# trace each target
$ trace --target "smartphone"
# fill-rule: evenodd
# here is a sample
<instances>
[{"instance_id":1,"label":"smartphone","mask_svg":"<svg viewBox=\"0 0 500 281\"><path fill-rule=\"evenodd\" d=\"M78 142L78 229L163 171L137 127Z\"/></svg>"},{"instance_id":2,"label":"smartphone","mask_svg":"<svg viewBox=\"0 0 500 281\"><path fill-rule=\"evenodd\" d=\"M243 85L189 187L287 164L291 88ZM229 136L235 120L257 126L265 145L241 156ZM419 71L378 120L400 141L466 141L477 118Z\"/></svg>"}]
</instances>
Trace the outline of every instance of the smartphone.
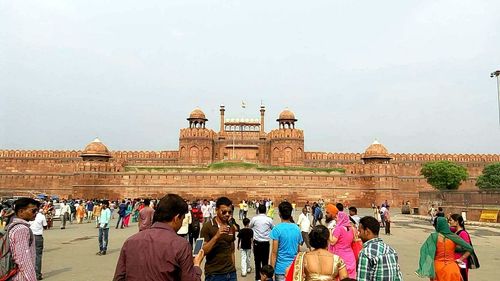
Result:
<instances>
[{"instance_id":1,"label":"smartphone","mask_svg":"<svg viewBox=\"0 0 500 281\"><path fill-rule=\"evenodd\" d=\"M198 254L202 248L204 243L204 238L198 238L195 243L193 251L193 256L199 255Z\"/></svg>"}]
</instances>

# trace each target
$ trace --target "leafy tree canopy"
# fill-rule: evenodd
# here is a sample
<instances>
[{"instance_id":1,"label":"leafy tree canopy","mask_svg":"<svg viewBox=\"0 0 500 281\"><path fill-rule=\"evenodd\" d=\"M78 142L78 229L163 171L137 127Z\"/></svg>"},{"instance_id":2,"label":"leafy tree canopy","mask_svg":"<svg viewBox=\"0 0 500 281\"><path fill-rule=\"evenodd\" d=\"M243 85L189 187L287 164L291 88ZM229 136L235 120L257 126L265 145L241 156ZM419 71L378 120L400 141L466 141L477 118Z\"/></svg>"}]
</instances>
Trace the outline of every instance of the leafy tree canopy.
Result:
<instances>
[{"instance_id":1,"label":"leafy tree canopy","mask_svg":"<svg viewBox=\"0 0 500 281\"><path fill-rule=\"evenodd\" d=\"M475 186L477 186L482 189L493 189L495 188L500 189L500 163L492 163L494 164L487 165L483 170L483 174L479 176Z\"/></svg>"},{"instance_id":2,"label":"leafy tree canopy","mask_svg":"<svg viewBox=\"0 0 500 281\"><path fill-rule=\"evenodd\" d=\"M455 163L448 161L435 161L426 163L422 166L421 173L426 179L428 183L437 189L442 190L455 190L459 188L460 183L468 178L468 174L466 168Z\"/></svg>"}]
</instances>

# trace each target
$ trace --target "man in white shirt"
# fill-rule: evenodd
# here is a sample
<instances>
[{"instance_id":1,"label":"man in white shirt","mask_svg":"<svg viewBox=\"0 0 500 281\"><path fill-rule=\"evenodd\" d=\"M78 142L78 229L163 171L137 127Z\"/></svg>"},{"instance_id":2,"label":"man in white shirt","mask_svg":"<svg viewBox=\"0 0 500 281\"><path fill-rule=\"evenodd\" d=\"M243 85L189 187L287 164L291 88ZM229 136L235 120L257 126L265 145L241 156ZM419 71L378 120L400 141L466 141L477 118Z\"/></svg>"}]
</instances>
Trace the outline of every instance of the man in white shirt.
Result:
<instances>
[{"instance_id":1,"label":"man in white shirt","mask_svg":"<svg viewBox=\"0 0 500 281\"><path fill-rule=\"evenodd\" d=\"M269 260L270 246L270 234L273 227L273 222L271 218L267 217L266 212L266 206L262 204L258 208L258 212L259 214L251 219L249 226L253 231L254 235L253 245L255 265L255 280L260 280L260 270L264 265L268 265Z\"/></svg>"},{"instance_id":2,"label":"man in white shirt","mask_svg":"<svg viewBox=\"0 0 500 281\"><path fill-rule=\"evenodd\" d=\"M386 206L387 205L383 204L380 210L381 218L381 223L384 228L385 226L385 213L387 210Z\"/></svg>"},{"instance_id":3,"label":"man in white shirt","mask_svg":"<svg viewBox=\"0 0 500 281\"><path fill-rule=\"evenodd\" d=\"M243 207L243 218L247 218L248 209L248 205L246 201L244 199L242 203Z\"/></svg>"},{"instance_id":4,"label":"man in white shirt","mask_svg":"<svg viewBox=\"0 0 500 281\"><path fill-rule=\"evenodd\" d=\"M210 207L207 200L204 200L203 203L202 207L201 205L201 210L203 217L203 223L204 223L210 220L211 213L210 211Z\"/></svg>"},{"instance_id":5,"label":"man in white shirt","mask_svg":"<svg viewBox=\"0 0 500 281\"><path fill-rule=\"evenodd\" d=\"M70 207L67 203L65 199L61 204L60 206L61 210L60 214L61 218L61 229L65 229L66 225L66 223L70 218L71 211Z\"/></svg>"},{"instance_id":6,"label":"man in white shirt","mask_svg":"<svg viewBox=\"0 0 500 281\"><path fill-rule=\"evenodd\" d=\"M42 257L44 245L43 235L43 231L47 224L46 218L43 212L42 208L40 208L36 216L34 221L30 221L30 228L34 236L36 258L35 261L35 266L36 276L39 281L43 279L41 271L42 261Z\"/></svg>"},{"instance_id":7,"label":"man in white shirt","mask_svg":"<svg viewBox=\"0 0 500 281\"><path fill-rule=\"evenodd\" d=\"M356 222L356 226L357 228L359 227L359 223L361 218L357 215L357 208L353 206L352 206L350 207L349 208L349 214L352 219Z\"/></svg>"},{"instance_id":8,"label":"man in white shirt","mask_svg":"<svg viewBox=\"0 0 500 281\"><path fill-rule=\"evenodd\" d=\"M298 221L297 223L301 231L303 242L301 245L301 247L305 241L305 243L307 248L311 251L311 247L309 241L309 235L311 223L307 215L307 209L305 206L302 210L302 212L299 216Z\"/></svg>"}]
</instances>

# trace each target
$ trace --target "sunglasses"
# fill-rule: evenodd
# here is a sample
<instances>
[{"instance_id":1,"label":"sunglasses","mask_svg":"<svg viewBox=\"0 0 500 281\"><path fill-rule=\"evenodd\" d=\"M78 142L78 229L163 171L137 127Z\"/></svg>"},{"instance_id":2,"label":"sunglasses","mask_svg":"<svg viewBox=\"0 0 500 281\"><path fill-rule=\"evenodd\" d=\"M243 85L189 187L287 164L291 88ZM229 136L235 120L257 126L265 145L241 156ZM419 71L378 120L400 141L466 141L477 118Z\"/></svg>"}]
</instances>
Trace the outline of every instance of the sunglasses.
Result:
<instances>
[{"instance_id":1,"label":"sunglasses","mask_svg":"<svg viewBox=\"0 0 500 281\"><path fill-rule=\"evenodd\" d=\"M37 208L33 209L31 209L31 212L34 214L38 212L40 210Z\"/></svg>"},{"instance_id":2,"label":"sunglasses","mask_svg":"<svg viewBox=\"0 0 500 281\"><path fill-rule=\"evenodd\" d=\"M232 211L222 211L220 212L224 215L228 214L232 214Z\"/></svg>"}]
</instances>

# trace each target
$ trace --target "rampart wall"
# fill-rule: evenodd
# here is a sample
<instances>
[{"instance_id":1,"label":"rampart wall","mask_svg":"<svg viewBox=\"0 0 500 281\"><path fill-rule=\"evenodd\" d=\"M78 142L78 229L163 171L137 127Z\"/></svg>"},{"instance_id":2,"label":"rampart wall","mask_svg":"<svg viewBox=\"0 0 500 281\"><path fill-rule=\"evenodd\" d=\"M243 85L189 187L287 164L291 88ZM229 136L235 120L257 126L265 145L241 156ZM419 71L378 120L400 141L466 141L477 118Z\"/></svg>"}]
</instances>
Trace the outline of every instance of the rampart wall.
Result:
<instances>
[{"instance_id":1,"label":"rampart wall","mask_svg":"<svg viewBox=\"0 0 500 281\"><path fill-rule=\"evenodd\" d=\"M126 166L179 166L179 151L112 151L110 162L86 162L80 157L81 151L16 150L0 150L0 193L7 194L45 193L59 195L63 197L129 197L158 196L167 192L177 192L191 198L215 197L221 194L226 194L234 200L269 197L277 200L286 198L300 203L317 200L321 197L339 201L345 200L362 207L388 199L395 203L409 200L415 207L419 202L418 192L432 190L420 173L421 165L427 161L444 160L455 161L469 169L470 178L461 185L459 190L477 190L474 183L486 164L500 161L500 155L424 154L391 154L392 160L390 164L362 164L360 153L326 153L304 152L305 167L337 167L346 169L345 174L310 173L304 172L243 172L239 173L217 172L191 172L187 169L182 172L163 173L159 172L128 172Z\"/></svg>"}]
</instances>

